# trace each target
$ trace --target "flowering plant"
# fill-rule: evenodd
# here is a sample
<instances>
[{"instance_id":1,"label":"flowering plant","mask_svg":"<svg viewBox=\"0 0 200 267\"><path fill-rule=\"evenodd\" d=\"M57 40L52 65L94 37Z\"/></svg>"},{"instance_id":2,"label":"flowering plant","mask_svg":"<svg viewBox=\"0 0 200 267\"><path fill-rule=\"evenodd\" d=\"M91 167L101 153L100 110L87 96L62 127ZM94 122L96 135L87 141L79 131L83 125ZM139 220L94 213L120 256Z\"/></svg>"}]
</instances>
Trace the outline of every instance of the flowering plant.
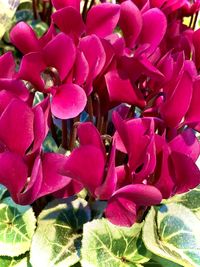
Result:
<instances>
[{"instance_id":1,"label":"flowering plant","mask_svg":"<svg viewBox=\"0 0 200 267\"><path fill-rule=\"evenodd\" d=\"M81 266L85 267L124 266L200 266L200 236L198 230L200 226L200 171L198 165L200 146L198 138L200 130L200 78L199 74L200 62L200 30L196 28L200 6L200 1L176 0L127 0L123 1L37 0L24 0L13 7L15 13L13 23L1 39L0 74L0 261L0 266L44 267Z\"/></svg>"}]
</instances>

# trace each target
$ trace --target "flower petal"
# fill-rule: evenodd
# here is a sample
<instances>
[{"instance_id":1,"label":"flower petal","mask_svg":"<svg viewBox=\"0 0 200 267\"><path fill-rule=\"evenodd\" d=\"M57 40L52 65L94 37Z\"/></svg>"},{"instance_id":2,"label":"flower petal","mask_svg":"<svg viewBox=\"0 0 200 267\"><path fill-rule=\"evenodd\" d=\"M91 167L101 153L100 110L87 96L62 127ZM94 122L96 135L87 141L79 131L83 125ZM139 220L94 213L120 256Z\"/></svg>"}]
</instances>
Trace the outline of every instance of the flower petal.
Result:
<instances>
[{"instance_id":1,"label":"flower petal","mask_svg":"<svg viewBox=\"0 0 200 267\"><path fill-rule=\"evenodd\" d=\"M15 63L14 58L11 52L8 52L6 53L1 56L0 57L0 79L3 78L12 78L13 74L14 76L15 70Z\"/></svg>"},{"instance_id":2,"label":"flower petal","mask_svg":"<svg viewBox=\"0 0 200 267\"><path fill-rule=\"evenodd\" d=\"M8 149L12 151L20 154L23 155L32 143L34 139L33 126L34 115L32 111L25 103L18 99L13 99L11 103L8 106L0 118L0 140L6 145Z\"/></svg>"},{"instance_id":3,"label":"flower petal","mask_svg":"<svg viewBox=\"0 0 200 267\"><path fill-rule=\"evenodd\" d=\"M155 172L153 178L153 180L148 181L160 190L164 199L165 198L166 199L173 195L174 187L174 183L173 179L172 174L169 170L173 169L173 164L170 157L169 158L170 151L168 146L165 141L163 137L156 135L156 145L157 159Z\"/></svg>"},{"instance_id":4,"label":"flower petal","mask_svg":"<svg viewBox=\"0 0 200 267\"><path fill-rule=\"evenodd\" d=\"M115 70L112 71L108 72L105 76L105 78L109 95L111 101L116 102L123 103L123 102L134 105L142 107L146 104L144 98L139 90L131 84L130 80L126 77L120 76L120 74Z\"/></svg>"},{"instance_id":5,"label":"flower petal","mask_svg":"<svg viewBox=\"0 0 200 267\"><path fill-rule=\"evenodd\" d=\"M34 31L27 23L23 22L19 22L13 27L10 33L10 38L12 43L24 54L26 54L32 52L40 51L41 48L37 37Z\"/></svg>"},{"instance_id":6,"label":"flower petal","mask_svg":"<svg viewBox=\"0 0 200 267\"><path fill-rule=\"evenodd\" d=\"M37 105L33 110L34 114L34 140L33 147L31 151L31 153L35 152L36 151L41 148L41 147L46 135L46 127L45 116L43 111L41 107L42 106Z\"/></svg>"},{"instance_id":7,"label":"flower petal","mask_svg":"<svg viewBox=\"0 0 200 267\"><path fill-rule=\"evenodd\" d=\"M57 9L60 9L70 6L78 10L77 11L81 10L80 9L80 0L52 0L52 2L53 6Z\"/></svg>"},{"instance_id":8,"label":"flower petal","mask_svg":"<svg viewBox=\"0 0 200 267\"><path fill-rule=\"evenodd\" d=\"M103 68L106 61L106 55L102 44L99 38L95 35L91 35L83 38L80 41L79 47L80 49L84 54L89 66L89 73L88 78L89 82L93 80L101 71Z\"/></svg>"},{"instance_id":9,"label":"flower petal","mask_svg":"<svg viewBox=\"0 0 200 267\"><path fill-rule=\"evenodd\" d=\"M76 55L76 49L72 39L63 33L60 33L46 45L43 49L43 54L46 65L50 67L54 67L58 70L61 80L64 80L71 69L75 61Z\"/></svg>"},{"instance_id":10,"label":"flower petal","mask_svg":"<svg viewBox=\"0 0 200 267\"><path fill-rule=\"evenodd\" d=\"M13 94L17 97L24 101L27 101L30 95L28 90L23 82L23 81L16 79L0 79L0 88L5 90Z\"/></svg>"},{"instance_id":11,"label":"flower petal","mask_svg":"<svg viewBox=\"0 0 200 267\"><path fill-rule=\"evenodd\" d=\"M200 107L199 103L200 89L200 79L197 79L194 83L193 88L193 92L192 97L189 108L186 114L185 119L185 124L194 123L199 123L200 121Z\"/></svg>"},{"instance_id":12,"label":"flower petal","mask_svg":"<svg viewBox=\"0 0 200 267\"><path fill-rule=\"evenodd\" d=\"M53 193L53 196L57 198L67 198L74 195L78 193L84 188L83 184L74 179L70 179L72 180L63 188Z\"/></svg>"},{"instance_id":13,"label":"flower petal","mask_svg":"<svg viewBox=\"0 0 200 267\"><path fill-rule=\"evenodd\" d=\"M198 159L200 152L200 145L198 140L195 135L194 131L191 129L189 128L187 129L173 139L169 144L170 147L172 151L178 152L186 155L194 160L194 162Z\"/></svg>"},{"instance_id":14,"label":"flower petal","mask_svg":"<svg viewBox=\"0 0 200 267\"><path fill-rule=\"evenodd\" d=\"M66 34L71 36L77 38L81 36L85 30L85 26L83 22L82 18L79 12L75 9L71 7L66 7L64 8L59 10L52 14L52 18L53 22L57 25L60 30Z\"/></svg>"},{"instance_id":15,"label":"flower petal","mask_svg":"<svg viewBox=\"0 0 200 267\"><path fill-rule=\"evenodd\" d=\"M149 10L142 15L143 20L143 24L142 29L140 36L140 43L143 44L147 43L150 44L151 48L152 49L148 52L152 51L153 52L160 43L162 40L165 34L167 26L167 21L165 15L160 10L156 8L153 8Z\"/></svg>"},{"instance_id":16,"label":"flower petal","mask_svg":"<svg viewBox=\"0 0 200 267\"><path fill-rule=\"evenodd\" d=\"M136 220L136 206L149 206L159 204L162 200L162 196L159 190L153 186L141 184L134 184L132 185L128 185L116 191L113 195L108 202L108 205L105 211L105 215L112 223L123 226L131 226Z\"/></svg>"},{"instance_id":17,"label":"flower petal","mask_svg":"<svg viewBox=\"0 0 200 267\"><path fill-rule=\"evenodd\" d=\"M117 174L115 168L115 163L116 147L114 143L112 146L112 148L110 154L108 163L107 168L107 174L104 181L102 185L98 187L95 191L95 195L101 200L106 200L110 198L114 192L116 188L117 180Z\"/></svg>"},{"instance_id":18,"label":"flower petal","mask_svg":"<svg viewBox=\"0 0 200 267\"><path fill-rule=\"evenodd\" d=\"M192 81L192 77L186 72L184 72L172 94L163 104L160 108L160 112L162 117L165 121L167 125L171 127L175 127L179 124L189 108L190 103L192 96L193 85ZM177 108L177 103L179 103L178 107L178 111Z\"/></svg>"},{"instance_id":19,"label":"flower petal","mask_svg":"<svg viewBox=\"0 0 200 267\"><path fill-rule=\"evenodd\" d=\"M56 88L57 91L53 97L51 105L51 108L53 115L61 119L66 119L73 118L80 114L82 112L86 105L87 100L86 95L83 89L77 85L73 84L65 84Z\"/></svg>"},{"instance_id":20,"label":"flower petal","mask_svg":"<svg viewBox=\"0 0 200 267\"><path fill-rule=\"evenodd\" d=\"M44 153L42 157L42 164L43 178L40 190L38 194L38 197L52 193L61 189L65 187L71 180L71 178L64 176L60 174L66 161L66 157L63 155L55 153Z\"/></svg>"},{"instance_id":21,"label":"flower petal","mask_svg":"<svg viewBox=\"0 0 200 267\"><path fill-rule=\"evenodd\" d=\"M194 188L200 184L200 170L191 158L183 154L174 151L171 153L171 157L174 165L173 171L174 169L174 175L175 189L174 193L178 193L177 194L186 192Z\"/></svg>"},{"instance_id":22,"label":"flower petal","mask_svg":"<svg viewBox=\"0 0 200 267\"><path fill-rule=\"evenodd\" d=\"M135 43L141 31L142 27L142 18L140 10L137 7L133 2L129 1L124 1L121 5L121 12L120 16L119 25L121 27L125 41L127 46L133 48L135 45Z\"/></svg>"},{"instance_id":23,"label":"flower petal","mask_svg":"<svg viewBox=\"0 0 200 267\"><path fill-rule=\"evenodd\" d=\"M200 38L200 29L199 29L195 31L194 30L193 37L193 43L195 50L194 56L194 60L196 65L196 68L199 69L200 67L200 40L199 42Z\"/></svg>"},{"instance_id":24,"label":"flower petal","mask_svg":"<svg viewBox=\"0 0 200 267\"><path fill-rule=\"evenodd\" d=\"M10 152L3 152L5 153L0 153L0 183L7 187L13 199L16 203L20 203L18 197L20 193L24 187L28 176L28 172L26 164L24 162L22 157L17 154Z\"/></svg>"},{"instance_id":25,"label":"flower petal","mask_svg":"<svg viewBox=\"0 0 200 267\"><path fill-rule=\"evenodd\" d=\"M112 33L118 22L120 14L120 6L116 4L108 3L104 3L92 7L89 11L87 15L86 22L86 30L88 35L93 34L95 34L100 37L103 38Z\"/></svg>"},{"instance_id":26,"label":"flower petal","mask_svg":"<svg viewBox=\"0 0 200 267\"><path fill-rule=\"evenodd\" d=\"M88 63L83 53L84 52L77 51L77 54L74 69L74 83L78 84L79 85L83 85L85 82L88 76L89 72L89 68Z\"/></svg>"},{"instance_id":27,"label":"flower petal","mask_svg":"<svg viewBox=\"0 0 200 267\"><path fill-rule=\"evenodd\" d=\"M34 52L26 55L22 58L19 71L17 77L24 80L28 81L37 89L41 91L45 90L44 89L44 82L41 77L41 73L46 69L46 65L43 59L42 53L38 52Z\"/></svg>"},{"instance_id":28,"label":"flower petal","mask_svg":"<svg viewBox=\"0 0 200 267\"><path fill-rule=\"evenodd\" d=\"M71 154L66 161L63 171L63 174L67 176L75 179L80 182L94 195L95 190L102 182L105 163L105 159L104 155L101 150L91 145L84 145L74 150Z\"/></svg>"},{"instance_id":29,"label":"flower petal","mask_svg":"<svg viewBox=\"0 0 200 267\"><path fill-rule=\"evenodd\" d=\"M41 160L39 156L38 155L34 162L30 178L30 182L29 180L27 187L19 194L19 201L21 205L25 205L33 203L38 197L38 193L41 187L43 177L42 170Z\"/></svg>"},{"instance_id":30,"label":"flower petal","mask_svg":"<svg viewBox=\"0 0 200 267\"><path fill-rule=\"evenodd\" d=\"M106 155L105 148L102 141L100 134L96 127L90 122L84 122L86 123L81 123L78 125L77 132L79 138L80 144L81 145L92 145L98 148Z\"/></svg>"}]
</instances>

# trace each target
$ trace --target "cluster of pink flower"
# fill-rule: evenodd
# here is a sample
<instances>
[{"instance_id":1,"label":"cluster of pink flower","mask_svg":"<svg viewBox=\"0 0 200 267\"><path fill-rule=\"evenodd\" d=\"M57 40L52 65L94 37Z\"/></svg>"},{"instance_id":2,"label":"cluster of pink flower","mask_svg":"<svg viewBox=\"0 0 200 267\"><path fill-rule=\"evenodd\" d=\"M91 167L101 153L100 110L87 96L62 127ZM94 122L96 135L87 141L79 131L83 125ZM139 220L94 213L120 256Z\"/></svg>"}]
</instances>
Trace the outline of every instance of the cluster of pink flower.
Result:
<instances>
[{"instance_id":1,"label":"cluster of pink flower","mask_svg":"<svg viewBox=\"0 0 200 267\"><path fill-rule=\"evenodd\" d=\"M200 7L200 1L174 0L133 0L121 1L117 4L103 3L91 7L89 11L80 15L80 0L51 0L56 10L52 15L52 21L48 31L39 39L28 24L20 22L11 30L10 40L23 55L17 72L13 55L9 52L0 56L0 182L8 188L12 197L17 203L24 204L32 203L40 197L51 193L56 197L69 197L86 188L91 198L107 201L105 216L113 223L127 226L132 225L147 206L159 204L165 198L187 191L200 183L200 172L195 163L200 153L199 142L195 135L195 131L200 131L200 79L198 73L200 66L200 30L194 31L194 27ZM72 150L69 156L58 153L47 153L43 151L42 145L49 131L53 131L55 120L62 120L63 128L63 138L67 140L65 148ZM36 105L33 104L34 95L39 91L44 95L44 99ZM184 16L190 16L190 26L183 25ZM69 132L71 133L70 142L74 145L69 145ZM83 113L87 121L82 122ZM74 148L76 138L79 144Z\"/></svg>"}]
</instances>

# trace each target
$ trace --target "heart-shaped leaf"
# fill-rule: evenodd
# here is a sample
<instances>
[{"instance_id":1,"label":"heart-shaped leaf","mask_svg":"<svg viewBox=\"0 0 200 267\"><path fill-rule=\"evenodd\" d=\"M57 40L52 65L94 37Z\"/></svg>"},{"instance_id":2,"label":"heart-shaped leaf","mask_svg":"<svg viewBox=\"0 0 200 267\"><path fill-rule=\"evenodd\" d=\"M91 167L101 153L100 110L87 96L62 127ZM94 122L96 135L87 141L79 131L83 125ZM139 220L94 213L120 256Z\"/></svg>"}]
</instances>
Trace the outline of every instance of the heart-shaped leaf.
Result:
<instances>
[{"instance_id":1,"label":"heart-shaped leaf","mask_svg":"<svg viewBox=\"0 0 200 267\"><path fill-rule=\"evenodd\" d=\"M24 253L29 250L31 242L32 237L34 232L36 220L33 212L31 206L21 206L14 203L10 197L4 199L0 204L0 256L9 256L14 257Z\"/></svg>"},{"instance_id":2,"label":"heart-shaped leaf","mask_svg":"<svg viewBox=\"0 0 200 267\"><path fill-rule=\"evenodd\" d=\"M29 265L27 254L16 257L1 256L0 259L0 266L5 267L31 267L30 263Z\"/></svg>"},{"instance_id":3,"label":"heart-shaped leaf","mask_svg":"<svg viewBox=\"0 0 200 267\"><path fill-rule=\"evenodd\" d=\"M198 217L200 220L200 186L199 186L195 188L186 193L182 194L175 195L175 196L167 200L166 199L166 203L176 203L181 204L188 208L195 213Z\"/></svg>"},{"instance_id":4,"label":"heart-shaped leaf","mask_svg":"<svg viewBox=\"0 0 200 267\"><path fill-rule=\"evenodd\" d=\"M1 184L0 185L0 201L2 199L7 190L6 187Z\"/></svg>"},{"instance_id":5,"label":"heart-shaped leaf","mask_svg":"<svg viewBox=\"0 0 200 267\"><path fill-rule=\"evenodd\" d=\"M88 223L84 225L83 232L83 236L81 253L82 257L81 265L84 267L105 267L105 264L110 267L141 266L140 263L143 263L149 260L146 249L143 244L140 234L141 232L142 224L135 224L130 228L115 226L105 219L98 219Z\"/></svg>"},{"instance_id":6,"label":"heart-shaped leaf","mask_svg":"<svg viewBox=\"0 0 200 267\"><path fill-rule=\"evenodd\" d=\"M86 201L82 199L71 200L56 200L49 203L46 207L41 213L38 218L38 227L35 234L33 238L30 255L30 261L33 267L67 267L72 266L79 261L79 252L81 244L81 231L83 224L91 219L91 213Z\"/></svg>"},{"instance_id":7,"label":"heart-shaped leaf","mask_svg":"<svg viewBox=\"0 0 200 267\"><path fill-rule=\"evenodd\" d=\"M182 205L173 203L166 205L162 205L159 207L152 207L148 215L147 215L143 229L143 240L146 246L150 251L159 256L167 259L186 267L195 267L200 266L200 222L196 216L187 208Z\"/></svg>"}]
</instances>

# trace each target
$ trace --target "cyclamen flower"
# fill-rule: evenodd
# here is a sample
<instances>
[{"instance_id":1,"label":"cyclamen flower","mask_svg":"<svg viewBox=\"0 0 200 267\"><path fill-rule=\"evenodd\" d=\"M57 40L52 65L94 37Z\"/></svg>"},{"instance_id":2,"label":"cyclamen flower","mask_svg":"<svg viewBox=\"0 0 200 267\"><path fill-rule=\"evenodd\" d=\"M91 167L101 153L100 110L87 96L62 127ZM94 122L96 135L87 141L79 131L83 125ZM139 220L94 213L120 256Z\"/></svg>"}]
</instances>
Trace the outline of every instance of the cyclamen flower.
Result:
<instances>
[{"instance_id":1,"label":"cyclamen flower","mask_svg":"<svg viewBox=\"0 0 200 267\"><path fill-rule=\"evenodd\" d=\"M0 182L8 188L14 201L20 204L26 205L31 203L43 195L49 194L59 190L69 184L73 184L70 178L63 176L59 174L65 162L65 156L52 153L43 153L41 149L42 144L46 135L46 117L40 105L38 105L32 109L22 101L14 97L13 100L9 103L0 117L0 126L1 130L0 137L0 160L1 164L0 177ZM75 191L71 190L69 194L73 195Z\"/></svg>"},{"instance_id":2,"label":"cyclamen flower","mask_svg":"<svg viewBox=\"0 0 200 267\"><path fill-rule=\"evenodd\" d=\"M197 15L200 1L191 2L186 0L175 1L155 0L132 0L121 1L117 4L106 3L94 5L87 11L87 5L80 14L80 0L51 0L56 12L52 14L50 28L40 39L27 23L21 22L14 26L10 34L11 41L23 55L17 72L13 55L9 52L0 57L0 182L7 187L14 201L23 205L32 203L40 197L51 194L55 197L64 198L74 195L86 188L91 201L99 200L108 202L103 215L113 223L123 226L130 226L141 219L148 206L159 204L162 200L177 194L186 192L200 184L200 172L196 162L200 154L200 146L193 129L200 131L200 111L199 106L200 88L199 69L200 65L199 30L194 31L195 23L191 20L191 27L183 25L183 16ZM44 151L43 144L50 127L53 137L59 146L70 151L68 156L62 154ZM57 138L53 123L60 128L62 119L62 142ZM38 90L45 98L34 107L34 97ZM80 118L76 131L73 123ZM102 142L102 136L109 138L109 142ZM76 140L76 149L71 145Z\"/></svg>"},{"instance_id":3,"label":"cyclamen flower","mask_svg":"<svg viewBox=\"0 0 200 267\"><path fill-rule=\"evenodd\" d=\"M166 141L163 134L161 135L155 134L155 129L162 131L164 125L162 121L157 121L151 118L135 119L129 120L126 122L122 121L115 113L114 120L118 134L118 137L116 134L116 148L128 154L128 166L131 177L133 183L143 183L156 186L160 190L164 198L168 198L177 193L184 193L198 185L200 182L200 172L195 163L200 153L200 149L199 142L192 131L193 130L188 129L176 136L169 142ZM185 162L183 167L180 162ZM155 127L155 123L158 125Z\"/></svg>"},{"instance_id":4,"label":"cyclamen flower","mask_svg":"<svg viewBox=\"0 0 200 267\"><path fill-rule=\"evenodd\" d=\"M42 48L35 52L31 52L25 55L22 59L19 71L17 76L21 79L28 81L32 84L35 89L45 93L50 93L52 96L51 108L53 115L59 118L64 119L72 118L77 116L84 108L86 104L86 96L84 91L79 85L72 83L70 73L75 63L77 63L75 67L81 68L80 63L76 59L76 49L72 39L63 33L56 35L56 36ZM42 73L45 73L46 70L49 75L51 80L55 83L49 86L47 86L42 78ZM18 43L18 47L24 45ZM54 76L54 71L56 73ZM16 31L15 29L12 31ZM55 68L55 70L51 68Z\"/></svg>"},{"instance_id":5,"label":"cyclamen flower","mask_svg":"<svg viewBox=\"0 0 200 267\"><path fill-rule=\"evenodd\" d=\"M9 94L12 99L13 96L18 97L24 101L27 101L29 97L29 94L27 89L22 81L16 78L15 66L15 62L11 52L8 52L1 56L0 57L0 93L1 95L7 92L7 99Z\"/></svg>"},{"instance_id":6,"label":"cyclamen flower","mask_svg":"<svg viewBox=\"0 0 200 267\"><path fill-rule=\"evenodd\" d=\"M96 198L96 197L102 200L107 199L111 196L115 189L116 183L115 162L115 146L113 145L110 155L109 160L106 156L105 149L100 136L96 128L92 124L88 122L79 125L77 130L80 143L80 147L75 149L67 159L63 170L63 174L76 180L83 184L83 186L87 188L91 195Z\"/></svg>"},{"instance_id":7,"label":"cyclamen flower","mask_svg":"<svg viewBox=\"0 0 200 267\"><path fill-rule=\"evenodd\" d=\"M63 174L80 182L88 189L92 197L102 200L108 200L108 204L105 213L109 220L114 223L127 226L131 225L135 222L137 215L137 209L142 205L146 206L160 203L162 196L158 189L154 188L153 186L132 184L123 187L117 190L117 175L115 165L115 145L113 144L110 154L109 159L106 156L104 147L99 134L95 128L91 123L86 123L78 125L78 134L80 142L80 147L75 149L72 153L66 160L63 171ZM145 198L145 201L141 202L141 198ZM115 216L112 210L116 210ZM118 216L120 212L122 216ZM130 204L132 208L130 210Z\"/></svg>"}]
</instances>

